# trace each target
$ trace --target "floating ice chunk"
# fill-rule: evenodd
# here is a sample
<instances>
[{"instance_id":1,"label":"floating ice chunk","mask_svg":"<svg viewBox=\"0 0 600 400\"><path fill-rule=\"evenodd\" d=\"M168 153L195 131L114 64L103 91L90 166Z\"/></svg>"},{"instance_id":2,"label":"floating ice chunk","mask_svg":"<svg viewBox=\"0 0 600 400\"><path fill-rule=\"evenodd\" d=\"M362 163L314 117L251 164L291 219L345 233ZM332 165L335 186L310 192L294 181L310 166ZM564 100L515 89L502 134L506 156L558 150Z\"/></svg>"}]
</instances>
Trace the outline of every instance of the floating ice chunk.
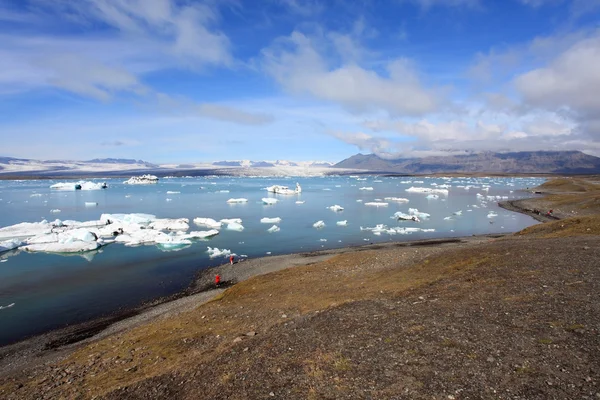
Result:
<instances>
[{"instance_id":1,"label":"floating ice chunk","mask_svg":"<svg viewBox=\"0 0 600 400\"><path fill-rule=\"evenodd\" d=\"M50 189L68 191L73 191L77 190L77 184L73 182L60 182L50 186ZM80 190L81 186L79 186Z\"/></svg>"},{"instance_id":2,"label":"floating ice chunk","mask_svg":"<svg viewBox=\"0 0 600 400\"><path fill-rule=\"evenodd\" d=\"M271 218L265 217L260 220L261 223L277 224L280 223L282 219L279 217Z\"/></svg>"},{"instance_id":3,"label":"floating ice chunk","mask_svg":"<svg viewBox=\"0 0 600 400\"><path fill-rule=\"evenodd\" d=\"M428 219L430 216L430 214L422 212L415 208L409 208L409 213L410 215L414 215L422 219Z\"/></svg>"},{"instance_id":4,"label":"floating ice chunk","mask_svg":"<svg viewBox=\"0 0 600 400\"><path fill-rule=\"evenodd\" d=\"M62 211L59 209L53 209L49 211L52 213L59 213Z\"/></svg>"},{"instance_id":5,"label":"floating ice chunk","mask_svg":"<svg viewBox=\"0 0 600 400\"><path fill-rule=\"evenodd\" d=\"M493 218L498 216L498 214L493 211L490 211L487 216L487 218Z\"/></svg>"},{"instance_id":6,"label":"floating ice chunk","mask_svg":"<svg viewBox=\"0 0 600 400\"><path fill-rule=\"evenodd\" d=\"M227 190L221 190L217 192L221 193L228 193L231 191Z\"/></svg>"},{"instance_id":7,"label":"floating ice chunk","mask_svg":"<svg viewBox=\"0 0 600 400\"><path fill-rule=\"evenodd\" d=\"M324 221L320 220L316 222L313 225L313 227L318 229L321 228L325 227L325 225Z\"/></svg>"},{"instance_id":8,"label":"floating ice chunk","mask_svg":"<svg viewBox=\"0 0 600 400\"><path fill-rule=\"evenodd\" d=\"M197 225L201 226L205 226L216 229L221 228L222 224L222 222L218 222L215 220L211 218L204 218L196 217L198 218L194 218L193 222Z\"/></svg>"},{"instance_id":9,"label":"floating ice chunk","mask_svg":"<svg viewBox=\"0 0 600 400\"><path fill-rule=\"evenodd\" d=\"M98 205L98 203L96 202L86 202L84 203L86 207L93 207Z\"/></svg>"},{"instance_id":10,"label":"floating ice chunk","mask_svg":"<svg viewBox=\"0 0 600 400\"><path fill-rule=\"evenodd\" d=\"M277 203L278 201L278 199L272 198L262 198L263 203L267 205L273 205Z\"/></svg>"},{"instance_id":11,"label":"floating ice chunk","mask_svg":"<svg viewBox=\"0 0 600 400\"><path fill-rule=\"evenodd\" d=\"M274 225L268 229L267 232L272 233L280 231L280 228L276 225Z\"/></svg>"},{"instance_id":12,"label":"floating ice chunk","mask_svg":"<svg viewBox=\"0 0 600 400\"><path fill-rule=\"evenodd\" d=\"M87 181L80 181L75 185L79 185L81 190L99 190L107 188L107 184L105 183L99 183Z\"/></svg>"},{"instance_id":13,"label":"floating ice chunk","mask_svg":"<svg viewBox=\"0 0 600 400\"><path fill-rule=\"evenodd\" d=\"M372 182L377 183L381 183L384 181L380 180L375 180Z\"/></svg>"},{"instance_id":14,"label":"floating ice chunk","mask_svg":"<svg viewBox=\"0 0 600 400\"><path fill-rule=\"evenodd\" d=\"M327 242L327 240L328 239L322 238L318 240L322 242Z\"/></svg>"},{"instance_id":15,"label":"floating ice chunk","mask_svg":"<svg viewBox=\"0 0 600 400\"><path fill-rule=\"evenodd\" d=\"M408 203L409 201L410 200L405 198L391 197L385 197L384 200L397 202L400 203Z\"/></svg>"},{"instance_id":16,"label":"floating ice chunk","mask_svg":"<svg viewBox=\"0 0 600 400\"><path fill-rule=\"evenodd\" d=\"M171 198L167 198L166 200L167 202L171 202L173 200Z\"/></svg>"},{"instance_id":17,"label":"floating ice chunk","mask_svg":"<svg viewBox=\"0 0 600 400\"><path fill-rule=\"evenodd\" d=\"M43 194L35 193L33 194L31 194L30 197L41 197L42 195Z\"/></svg>"},{"instance_id":18,"label":"floating ice chunk","mask_svg":"<svg viewBox=\"0 0 600 400\"><path fill-rule=\"evenodd\" d=\"M358 199L355 201L360 203L364 201L361 199Z\"/></svg>"},{"instance_id":19,"label":"floating ice chunk","mask_svg":"<svg viewBox=\"0 0 600 400\"><path fill-rule=\"evenodd\" d=\"M244 226L237 222L230 222L229 224L228 222L226 229L240 232L244 230Z\"/></svg>"},{"instance_id":20,"label":"floating ice chunk","mask_svg":"<svg viewBox=\"0 0 600 400\"><path fill-rule=\"evenodd\" d=\"M326 207L329 209L336 212L341 211L345 210L344 209L344 208L338 205L332 205L334 206Z\"/></svg>"},{"instance_id":21,"label":"floating ice chunk","mask_svg":"<svg viewBox=\"0 0 600 400\"><path fill-rule=\"evenodd\" d=\"M453 215L461 216L462 214L462 210L457 211L453 212Z\"/></svg>"},{"instance_id":22,"label":"floating ice chunk","mask_svg":"<svg viewBox=\"0 0 600 400\"><path fill-rule=\"evenodd\" d=\"M157 219L151 222L148 226L150 229L161 230L181 230L185 231L189 229L189 218L182 218L176 219L166 218L164 219Z\"/></svg>"},{"instance_id":23,"label":"floating ice chunk","mask_svg":"<svg viewBox=\"0 0 600 400\"><path fill-rule=\"evenodd\" d=\"M70 253L91 251L96 249L101 246L98 242L92 241L81 241L76 240L68 242L62 243L58 242L52 243L40 244L26 245L22 247L23 250L31 252L39 252L62 253Z\"/></svg>"},{"instance_id":24,"label":"floating ice chunk","mask_svg":"<svg viewBox=\"0 0 600 400\"><path fill-rule=\"evenodd\" d=\"M224 224L228 224L235 223L241 224L243 222L241 218L232 218L230 219L221 219L220 222Z\"/></svg>"},{"instance_id":25,"label":"floating ice chunk","mask_svg":"<svg viewBox=\"0 0 600 400\"><path fill-rule=\"evenodd\" d=\"M419 218L415 215L406 214L402 212L396 212L392 217L392 219L403 220L411 221L420 222Z\"/></svg>"},{"instance_id":26,"label":"floating ice chunk","mask_svg":"<svg viewBox=\"0 0 600 400\"><path fill-rule=\"evenodd\" d=\"M449 191L446 189L436 189L421 187L411 187L405 190L406 192L419 193L428 193L426 194L435 193L444 195L448 195Z\"/></svg>"},{"instance_id":27,"label":"floating ice chunk","mask_svg":"<svg viewBox=\"0 0 600 400\"><path fill-rule=\"evenodd\" d=\"M428 194L426 197L426 199L439 199L439 195L435 194Z\"/></svg>"},{"instance_id":28,"label":"floating ice chunk","mask_svg":"<svg viewBox=\"0 0 600 400\"><path fill-rule=\"evenodd\" d=\"M23 243L21 240L17 239L11 239L4 241L0 241L0 253L11 250L15 249L22 245Z\"/></svg>"},{"instance_id":29,"label":"floating ice chunk","mask_svg":"<svg viewBox=\"0 0 600 400\"><path fill-rule=\"evenodd\" d=\"M297 201L294 203L299 204L303 204L306 202L304 201Z\"/></svg>"},{"instance_id":30,"label":"floating ice chunk","mask_svg":"<svg viewBox=\"0 0 600 400\"><path fill-rule=\"evenodd\" d=\"M186 233L180 232L182 237L188 239L203 239L214 236L219 234L219 231L216 229L212 229L208 231L192 231L188 233Z\"/></svg>"},{"instance_id":31,"label":"floating ice chunk","mask_svg":"<svg viewBox=\"0 0 600 400\"><path fill-rule=\"evenodd\" d=\"M159 179L159 178L153 175L146 174L146 175L139 176L135 177L132 177L126 181L122 182L125 184L137 185L144 184L154 184L158 183Z\"/></svg>"},{"instance_id":32,"label":"floating ice chunk","mask_svg":"<svg viewBox=\"0 0 600 400\"><path fill-rule=\"evenodd\" d=\"M232 198L228 200L227 199L227 203L231 203L229 204L236 203L244 203L248 202L248 199L244 198Z\"/></svg>"},{"instance_id":33,"label":"floating ice chunk","mask_svg":"<svg viewBox=\"0 0 600 400\"><path fill-rule=\"evenodd\" d=\"M16 303L12 303L10 304L9 304L5 306L0 306L0 310L5 309L12 308L15 304Z\"/></svg>"},{"instance_id":34,"label":"floating ice chunk","mask_svg":"<svg viewBox=\"0 0 600 400\"><path fill-rule=\"evenodd\" d=\"M339 226L347 226L347 220L341 220L343 221L338 221L335 223Z\"/></svg>"},{"instance_id":35,"label":"floating ice chunk","mask_svg":"<svg viewBox=\"0 0 600 400\"><path fill-rule=\"evenodd\" d=\"M361 190L368 191L372 191L375 189L372 187L362 187L358 189Z\"/></svg>"},{"instance_id":36,"label":"floating ice chunk","mask_svg":"<svg viewBox=\"0 0 600 400\"><path fill-rule=\"evenodd\" d=\"M166 194L179 194L182 192L178 191L167 191Z\"/></svg>"},{"instance_id":37,"label":"floating ice chunk","mask_svg":"<svg viewBox=\"0 0 600 400\"><path fill-rule=\"evenodd\" d=\"M383 207L387 207L389 203L383 202L367 202L363 204L366 206Z\"/></svg>"},{"instance_id":38,"label":"floating ice chunk","mask_svg":"<svg viewBox=\"0 0 600 400\"><path fill-rule=\"evenodd\" d=\"M223 249L221 250L215 247L216 248L207 247L207 253L209 253L209 257L212 258L220 257L224 257L232 254L230 249Z\"/></svg>"},{"instance_id":39,"label":"floating ice chunk","mask_svg":"<svg viewBox=\"0 0 600 400\"><path fill-rule=\"evenodd\" d=\"M44 220L40 222L31 223L25 222L6 227L0 228L0 239L24 238L51 233L51 231L54 225Z\"/></svg>"},{"instance_id":40,"label":"floating ice chunk","mask_svg":"<svg viewBox=\"0 0 600 400\"><path fill-rule=\"evenodd\" d=\"M116 222L135 223L144 226L150 225L149 224L158 218L154 215L141 213L132 213L130 214L101 214L100 220L107 224L110 223Z\"/></svg>"}]
</instances>

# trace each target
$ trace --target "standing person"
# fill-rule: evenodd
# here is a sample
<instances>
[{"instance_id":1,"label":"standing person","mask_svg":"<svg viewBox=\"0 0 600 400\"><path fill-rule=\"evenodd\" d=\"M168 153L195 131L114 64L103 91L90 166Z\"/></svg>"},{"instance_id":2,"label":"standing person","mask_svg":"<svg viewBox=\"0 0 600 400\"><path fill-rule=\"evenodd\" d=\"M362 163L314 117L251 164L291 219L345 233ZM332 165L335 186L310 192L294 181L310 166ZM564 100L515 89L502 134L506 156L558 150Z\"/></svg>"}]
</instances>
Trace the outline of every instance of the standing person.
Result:
<instances>
[{"instance_id":1,"label":"standing person","mask_svg":"<svg viewBox=\"0 0 600 400\"><path fill-rule=\"evenodd\" d=\"M215 285L218 287L220 284L221 278L219 274L218 273L215 277Z\"/></svg>"},{"instance_id":2,"label":"standing person","mask_svg":"<svg viewBox=\"0 0 600 400\"><path fill-rule=\"evenodd\" d=\"M230 255L230 264L233 265L234 263L234 255Z\"/></svg>"}]
</instances>

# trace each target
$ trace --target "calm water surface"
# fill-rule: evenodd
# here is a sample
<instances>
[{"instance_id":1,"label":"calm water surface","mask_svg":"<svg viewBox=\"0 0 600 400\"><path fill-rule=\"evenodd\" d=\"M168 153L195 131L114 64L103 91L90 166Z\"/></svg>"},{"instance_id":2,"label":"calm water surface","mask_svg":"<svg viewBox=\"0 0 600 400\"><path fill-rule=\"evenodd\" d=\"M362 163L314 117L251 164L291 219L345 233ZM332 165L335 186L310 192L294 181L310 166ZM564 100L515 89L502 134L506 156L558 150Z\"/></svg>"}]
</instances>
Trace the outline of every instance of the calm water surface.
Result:
<instances>
[{"instance_id":1,"label":"calm water surface","mask_svg":"<svg viewBox=\"0 0 600 400\"><path fill-rule=\"evenodd\" d=\"M195 226L192 221L195 217L224 218L242 218L245 229L241 232L222 229L220 234L207 241L198 241L179 251L165 252L154 246L126 247L120 244L111 244L95 252L75 255L61 255L13 251L0 254L0 307L14 303L13 307L0 309L0 345L70 324L87 320L161 296L172 294L186 287L198 270L225 262L223 258L209 259L206 246L229 249L236 254L254 257L382 242L517 231L536 222L529 217L501 209L496 204L501 199L512 199L525 196L518 190L539 185L544 181L538 178L467 178L333 177L261 178L210 177L161 179L157 185L124 185L121 180L107 179L108 189L97 191L52 191L49 186L59 181L0 181L0 228L18 223L55 219L85 221L98 219L102 213L149 213L161 218L190 218L190 230L205 230L209 228ZM374 234L360 228L373 227L379 224L395 227L415 227L436 230L405 235ZM420 223L397 221L391 218L397 210L407 214L410 207L432 215ZM276 184L294 187L297 181L302 185L302 194L287 196L268 194L263 188ZM449 195L427 200L426 194L405 192L410 187L437 188L449 184ZM262 217L281 217L280 232L267 233L272 224L259 223ZM262 197L278 197L279 203L270 206L263 205ZM387 202L387 207L368 207L364 203L376 201ZM227 204L229 198L247 198L247 203ZM408 203L389 202L385 197L408 198ZM313 223L324 220L325 228L315 230ZM343 211L334 212L327 208L334 205L345 207ZM86 207L84 202L98 202L97 207ZM347 220L347 226L337 226L336 221ZM488 218L490 211L498 215Z\"/></svg>"}]
</instances>

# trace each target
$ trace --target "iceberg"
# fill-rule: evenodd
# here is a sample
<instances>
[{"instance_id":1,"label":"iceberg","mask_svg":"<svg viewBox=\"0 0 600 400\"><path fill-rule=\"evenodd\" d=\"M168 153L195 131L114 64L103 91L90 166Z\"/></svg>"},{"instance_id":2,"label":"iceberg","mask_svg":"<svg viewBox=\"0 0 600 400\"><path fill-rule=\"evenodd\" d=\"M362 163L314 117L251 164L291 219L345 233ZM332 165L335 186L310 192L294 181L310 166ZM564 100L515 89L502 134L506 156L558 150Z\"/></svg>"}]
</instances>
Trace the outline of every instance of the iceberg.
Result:
<instances>
[{"instance_id":1,"label":"iceberg","mask_svg":"<svg viewBox=\"0 0 600 400\"><path fill-rule=\"evenodd\" d=\"M158 183L159 179L159 178L153 175L148 174L144 174L146 175L132 177L126 181L122 182L125 184L135 185L146 184L154 184Z\"/></svg>"},{"instance_id":2,"label":"iceberg","mask_svg":"<svg viewBox=\"0 0 600 400\"><path fill-rule=\"evenodd\" d=\"M374 190L373 187L362 187L358 189L361 190L368 191L372 191Z\"/></svg>"},{"instance_id":3,"label":"iceberg","mask_svg":"<svg viewBox=\"0 0 600 400\"><path fill-rule=\"evenodd\" d=\"M31 223L25 222L6 227L0 228L0 239L25 238L34 236L39 235L50 234L55 225L44 220L43 221ZM61 222L57 220L59 223Z\"/></svg>"},{"instance_id":4,"label":"iceberg","mask_svg":"<svg viewBox=\"0 0 600 400\"><path fill-rule=\"evenodd\" d=\"M242 223L242 219L240 218L234 218L230 219L221 219L220 222L224 224L228 224L235 223L241 224Z\"/></svg>"},{"instance_id":5,"label":"iceberg","mask_svg":"<svg viewBox=\"0 0 600 400\"><path fill-rule=\"evenodd\" d=\"M80 189L85 191L86 190L98 190L105 189L108 187L106 183L97 183L89 181L83 182L85 181L81 181L76 184L80 185Z\"/></svg>"},{"instance_id":6,"label":"iceberg","mask_svg":"<svg viewBox=\"0 0 600 400\"><path fill-rule=\"evenodd\" d=\"M19 247L23 244L23 242L17 239L11 239L4 241L0 241L0 253L15 249Z\"/></svg>"},{"instance_id":7,"label":"iceberg","mask_svg":"<svg viewBox=\"0 0 600 400\"><path fill-rule=\"evenodd\" d=\"M334 206L326 207L329 209L335 212L342 211L344 210L344 208L338 205L332 205Z\"/></svg>"},{"instance_id":8,"label":"iceberg","mask_svg":"<svg viewBox=\"0 0 600 400\"><path fill-rule=\"evenodd\" d=\"M384 200L388 201L392 201L400 203L408 203L409 201L410 200L405 198L391 197L385 197Z\"/></svg>"},{"instance_id":9,"label":"iceberg","mask_svg":"<svg viewBox=\"0 0 600 400\"><path fill-rule=\"evenodd\" d=\"M281 194L286 195L292 195L301 193L302 191L301 187L299 183L296 183L296 188L295 190L288 188L290 187L279 185L274 185L266 188L267 191L271 193Z\"/></svg>"},{"instance_id":10,"label":"iceberg","mask_svg":"<svg viewBox=\"0 0 600 400\"><path fill-rule=\"evenodd\" d=\"M76 241L63 242L65 243L58 242L52 243L38 244L26 245L22 247L23 250L31 252L67 253L83 252L95 250L101 245L97 242L93 242L83 241L74 240Z\"/></svg>"},{"instance_id":11,"label":"iceberg","mask_svg":"<svg viewBox=\"0 0 600 400\"><path fill-rule=\"evenodd\" d=\"M493 218L498 216L498 214L492 211L490 211L487 216L487 218Z\"/></svg>"},{"instance_id":12,"label":"iceberg","mask_svg":"<svg viewBox=\"0 0 600 400\"><path fill-rule=\"evenodd\" d=\"M341 220L343 221L338 221L335 223L339 226L347 226L347 220Z\"/></svg>"},{"instance_id":13,"label":"iceberg","mask_svg":"<svg viewBox=\"0 0 600 400\"><path fill-rule=\"evenodd\" d=\"M167 191L166 194L179 194L182 192L178 191Z\"/></svg>"},{"instance_id":14,"label":"iceberg","mask_svg":"<svg viewBox=\"0 0 600 400\"><path fill-rule=\"evenodd\" d=\"M240 232L244 230L244 226L239 223L235 222L230 222L232 223L228 223L226 229Z\"/></svg>"},{"instance_id":15,"label":"iceberg","mask_svg":"<svg viewBox=\"0 0 600 400\"><path fill-rule=\"evenodd\" d=\"M426 199L439 199L439 195L435 194L428 194L426 197Z\"/></svg>"},{"instance_id":16,"label":"iceberg","mask_svg":"<svg viewBox=\"0 0 600 400\"><path fill-rule=\"evenodd\" d=\"M222 223L210 218L203 218L197 217L199 218L194 218L193 222L197 225L202 226L206 226L210 228L221 228L222 224Z\"/></svg>"},{"instance_id":17,"label":"iceberg","mask_svg":"<svg viewBox=\"0 0 600 400\"><path fill-rule=\"evenodd\" d=\"M93 207L98 205L98 203L96 202L86 202L84 203L86 207Z\"/></svg>"},{"instance_id":18,"label":"iceberg","mask_svg":"<svg viewBox=\"0 0 600 400\"><path fill-rule=\"evenodd\" d=\"M59 209L54 209L50 210L50 213L59 213L62 211Z\"/></svg>"},{"instance_id":19,"label":"iceberg","mask_svg":"<svg viewBox=\"0 0 600 400\"><path fill-rule=\"evenodd\" d=\"M318 229L321 228L325 227L325 223L321 220L318 221L313 224L313 227Z\"/></svg>"},{"instance_id":20,"label":"iceberg","mask_svg":"<svg viewBox=\"0 0 600 400\"><path fill-rule=\"evenodd\" d=\"M215 247L216 248L207 247L207 254L208 252L210 258L215 258L220 256L224 257L232 254L231 251L232 250L224 249L221 250Z\"/></svg>"},{"instance_id":21,"label":"iceberg","mask_svg":"<svg viewBox=\"0 0 600 400\"><path fill-rule=\"evenodd\" d=\"M425 193L429 194L431 193L435 194L435 193L444 195L448 195L449 191L446 189L436 189L420 187L411 187L405 190L406 192L417 193Z\"/></svg>"},{"instance_id":22,"label":"iceberg","mask_svg":"<svg viewBox=\"0 0 600 400\"><path fill-rule=\"evenodd\" d=\"M140 213L133 213L129 214L102 214L99 221L103 221L106 225L116 222L129 223L133 223L145 226L149 225L153 221L157 219L155 215Z\"/></svg>"},{"instance_id":23,"label":"iceberg","mask_svg":"<svg viewBox=\"0 0 600 400\"><path fill-rule=\"evenodd\" d=\"M402 212L396 212L392 217L392 219L402 220L406 220L411 221L420 222L419 218L415 215L406 214Z\"/></svg>"},{"instance_id":24,"label":"iceberg","mask_svg":"<svg viewBox=\"0 0 600 400\"><path fill-rule=\"evenodd\" d=\"M5 306L0 306L0 310L5 309L12 308L15 304L16 303L11 303Z\"/></svg>"},{"instance_id":25,"label":"iceberg","mask_svg":"<svg viewBox=\"0 0 600 400\"><path fill-rule=\"evenodd\" d=\"M280 231L280 228L276 225L274 225L268 229L267 232L272 233Z\"/></svg>"},{"instance_id":26,"label":"iceberg","mask_svg":"<svg viewBox=\"0 0 600 400\"><path fill-rule=\"evenodd\" d=\"M278 199L272 198L262 198L263 203L267 205L273 205L277 203L278 201Z\"/></svg>"},{"instance_id":27,"label":"iceberg","mask_svg":"<svg viewBox=\"0 0 600 400\"><path fill-rule=\"evenodd\" d=\"M159 230L181 230L185 231L189 229L189 218L184 218L174 219L166 218L164 219L157 219L151 222L148 226L150 229Z\"/></svg>"},{"instance_id":28,"label":"iceberg","mask_svg":"<svg viewBox=\"0 0 600 400\"><path fill-rule=\"evenodd\" d=\"M261 223L277 224L280 223L282 219L279 217L271 218L265 217L260 220Z\"/></svg>"},{"instance_id":29,"label":"iceberg","mask_svg":"<svg viewBox=\"0 0 600 400\"><path fill-rule=\"evenodd\" d=\"M227 203L233 204L234 203L244 203L248 202L248 199L244 198L232 198L228 200L227 199Z\"/></svg>"},{"instance_id":30,"label":"iceberg","mask_svg":"<svg viewBox=\"0 0 600 400\"><path fill-rule=\"evenodd\" d=\"M367 202L363 204L366 206L383 207L387 207L389 203L383 202Z\"/></svg>"},{"instance_id":31,"label":"iceberg","mask_svg":"<svg viewBox=\"0 0 600 400\"><path fill-rule=\"evenodd\" d=\"M57 183L50 186L50 189L67 191L71 191L80 190L81 188L82 187L78 184L73 182L59 182L61 183Z\"/></svg>"},{"instance_id":32,"label":"iceberg","mask_svg":"<svg viewBox=\"0 0 600 400\"><path fill-rule=\"evenodd\" d=\"M422 219L428 219L430 216L430 214L422 212L415 208L409 208L409 214L412 215L413 215Z\"/></svg>"},{"instance_id":33,"label":"iceberg","mask_svg":"<svg viewBox=\"0 0 600 400\"><path fill-rule=\"evenodd\" d=\"M294 203L299 204L304 204L305 201L297 201Z\"/></svg>"},{"instance_id":34,"label":"iceberg","mask_svg":"<svg viewBox=\"0 0 600 400\"><path fill-rule=\"evenodd\" d=\"M189 239L203 239L211 237L219 234L219 231L215 229L212 229L208 231L192 231L188 233L178 232L182 234L182 238Z\"/></svg>"}]
</instances>

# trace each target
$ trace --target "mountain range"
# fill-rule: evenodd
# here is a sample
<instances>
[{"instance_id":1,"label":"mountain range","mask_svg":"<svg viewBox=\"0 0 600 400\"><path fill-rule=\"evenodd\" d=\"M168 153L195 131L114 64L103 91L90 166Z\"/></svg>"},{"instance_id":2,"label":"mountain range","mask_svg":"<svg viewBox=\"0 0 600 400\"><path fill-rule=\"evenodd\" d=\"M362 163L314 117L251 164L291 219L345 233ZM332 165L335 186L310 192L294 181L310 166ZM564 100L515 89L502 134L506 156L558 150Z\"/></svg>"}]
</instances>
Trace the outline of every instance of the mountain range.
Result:
<instances>
[{"instance_id":1,"label":"mountain range","mask_svg":"<svg viewBox=\"0 0 600 400\"><path fill-rule=\"evenodd\" d=\"M458 173L545 173L568 174L595 174L600 173L600 158L577 151L532 151L528 152L515 152L503 153L485 152L465 155L435 156L416 158L385 159L373 154L357 154L334 165L335 168L358 169L382 173L415 174Z\"/></svg>"}]
</instances>

